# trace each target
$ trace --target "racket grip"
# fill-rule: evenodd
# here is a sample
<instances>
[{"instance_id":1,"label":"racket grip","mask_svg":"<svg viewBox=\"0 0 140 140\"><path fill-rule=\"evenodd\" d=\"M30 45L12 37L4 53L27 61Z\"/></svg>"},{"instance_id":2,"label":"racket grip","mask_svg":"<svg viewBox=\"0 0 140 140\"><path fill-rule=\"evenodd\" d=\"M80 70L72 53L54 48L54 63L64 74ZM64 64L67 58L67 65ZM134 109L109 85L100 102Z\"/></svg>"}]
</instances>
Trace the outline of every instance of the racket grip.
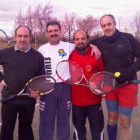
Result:
<instances>
[{"instance_id":1,"label":"racket grip","mask_svg":"<svg viewBox=\"0 0 140 140\"><path fill-rule=\"evenodd\" d=\"M16 98L18 96L14 95L12 95L8 97L1 100L1 103L5 103Z\"/></svg>"}]
</instances>

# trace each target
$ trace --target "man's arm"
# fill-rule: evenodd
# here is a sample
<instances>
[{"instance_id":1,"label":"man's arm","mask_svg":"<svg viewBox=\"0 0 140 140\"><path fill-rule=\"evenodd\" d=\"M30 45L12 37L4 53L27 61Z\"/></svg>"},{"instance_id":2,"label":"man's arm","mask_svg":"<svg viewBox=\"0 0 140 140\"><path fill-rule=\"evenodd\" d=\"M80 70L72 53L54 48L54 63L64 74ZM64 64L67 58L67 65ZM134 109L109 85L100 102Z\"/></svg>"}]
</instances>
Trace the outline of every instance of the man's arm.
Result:
<instances>
[{"instance_id":1,"label":"man's arm","mask_svg":"<svg viewBox=\"0 0 140 140\"><path fill-rule=\"evenodd\" d=\"M4 86L7 86L4 80L3 79L0 83Z\"/></svg>"},{"instance_id":2,"label":"man's arm","mask_svg":"<svg viewBox=\"0 0 140 140\"><path fill-rule=\"evenodd\" d=\"M92 48L91 54L92 56L94 52L95 54L95 56L97 60L101 57L101 52L97 47L97 46L90 44ZM75 45L71 43L70 42L71 51L72 53L75 48Z\"/></svg>"},{"instance_id":3,"label":"man's arm","mask_svg":"<svg viewBox=\"0 0 140 140\"><path fill-rule=\"evenodd\" d=\"M130 54L135 56L135 60L134 63L133 63L126 69L122 69L118 72L120 72L120 77L119 75L118 80L120 83L124 83L126 81L130 80L131 76L132 76L137 73L140 69L140 44L136 38L133 38L135 37L131 35L129 39L130 47L132 48L129 48L133 51L131 53L133 54Z\"/></svg>"},{"instance_id":4,"label":"man's arm","mask_svg":"<svg viewBox=\"0 0 140 140\"><path fill-rule=\"evenodd\" d=\"M101 52L98 48L97 46L89 44L93 47L92 48L91 55L93 55L93 53L94 53L97 60L101 57Z\"/></svg>"}]
</instances>

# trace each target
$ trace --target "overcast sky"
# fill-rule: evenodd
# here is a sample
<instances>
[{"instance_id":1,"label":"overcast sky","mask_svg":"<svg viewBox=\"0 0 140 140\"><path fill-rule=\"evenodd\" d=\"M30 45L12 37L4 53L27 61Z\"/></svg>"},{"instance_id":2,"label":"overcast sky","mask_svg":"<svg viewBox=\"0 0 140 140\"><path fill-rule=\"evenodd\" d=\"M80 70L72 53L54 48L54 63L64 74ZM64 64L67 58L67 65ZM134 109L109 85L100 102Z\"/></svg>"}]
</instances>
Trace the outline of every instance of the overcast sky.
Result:
<instances>
[{"instance_id":1,"label":"overcast sky","mask_svg":"<svg viewBox=\"0 0 140 140\"><path fill-rule=\"evenodd\" d=\"M120 25L124 27L129 28L130 23L133 21L133 16L137 13L135 12L140 11L140 1L138 0L50 0L52 1L48 0L0 0L0 28L4 30L9 34L10 32L14 30L14 21L17 14L21 9L23 12L27 10L28 6L31 6L32 8L40 4L42 4L43 5L49 3L47 2L51 2L51 5L53 5L53 14L58 17L62 17L65 13L65 12L70 13L74 12L78 14L80 16L84 17L89 14L94 16L95 17L100 18L102 15L107 14L113 14L115 17L118 25L120 19Z\"/></svg>"}]
</instances>

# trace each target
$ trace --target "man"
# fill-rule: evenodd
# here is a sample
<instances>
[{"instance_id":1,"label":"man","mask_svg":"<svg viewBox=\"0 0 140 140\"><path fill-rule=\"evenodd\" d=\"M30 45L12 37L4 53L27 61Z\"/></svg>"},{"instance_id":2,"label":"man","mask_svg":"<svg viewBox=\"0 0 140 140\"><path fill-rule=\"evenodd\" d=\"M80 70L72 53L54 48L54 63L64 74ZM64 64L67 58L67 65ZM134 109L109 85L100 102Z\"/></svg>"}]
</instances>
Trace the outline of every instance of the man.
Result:
<instances>
[{"instance_id":1,"label":"man","mask_svg":"<svg viewBox=\"0 0 140 140\"><path fill-rule=\"evenodd\" d=\"M98 46L101 51L103 58L105 66L105 70L111 72L111 73L120 72L121 74L118 78L118 84L122 84L126 81L128 80L132 80L136 79L136 72L140 70L140 44L131 34L127 33L120 32L116 27L116 23L115 19L113 15L108 14L103 16L102 16L100 20L100 25L105 35L98 40L96 45ZM134 84L127 84L129 85L122 86L110 93L106 95L106 103L108 111L108 123L107 127L109 140L116 140L117 130L117 126L118 118L120 118L120 123L123 139L124 140L130 140L132 135L131 115L134 107L137 106L137 101L138 85ZM137 58L136 60L135 62L135 58Z\"/></svg>"},{"instance_id":2,"label":"man","mask_svg":"<svg viewBox=\"0 0 140 140\"><path fill-rule=\"evenodd\" d=\"M13 47L8 48L1 50L0 51L0 63L3 67L4 71L4 74L0 73L0 79L1 83L3 86L2 94L2 98L5 98L18 93L23 89L26 83L27 82L32 78L39 75L45 75L44 59L42 55L38 52L32 49L30 45L29 45L31 38L31 31L28 27L24 26L19 26L15 31L15 35L16 45ZM2 103L2 108L1 112L2 118L2 123L0 140L13 140L13 133L16 121L17 116L18 114L18 122L19 120L18 128L18 132L19 140L34 140L31 124L32 124L33 117L35 106L36 101L35 97L39 96L38 95L38 91L32 91L30 96L24 95L25 96L20 96L15 99L5 103ZM33 97L35 98L30 98Z\"/></svg>"},{"instance_id":3,"label":"man","mask_svg":"<svg viewBox=\"0 0 140 140\"><path fill-rule=\"evenodd\" d=\"M66 42L60 41L61 31L61 27L59 22L57 21L51 21L47 23L46 28L46 34L49 41L47 44L41 46L41 47L37 50L42 53L45 59L45 63L47 71L47 74L50 75L55 78L57 83L54 91L53 91L49 94L41 97L40 100L40 131L39 129L40 136L40 140L51 140L53 139L55 124L55 118L57 115L57 139L60 140L69 140L70 138L70 132L69 117L71 106L71 86L61 81L57 76L55 70L58 63L63 60L68 60L71 53L74 49L75 48L74 44L73 44ZM98 52L95 47L93 47L94 52L98 55Z\"/></svg>"},{"instance_id":4,"label":"man","mask_svg":"<svg viewBox=\"0 0 140 140\"><path fill-rule=\"evenodd\" d=\"M86 122L86 118L88 118L92 139L93 140L103 140L103 136L104 122L103 114L101 104L101 96L93 94L89 88L84 86L74 85L72 85L72 113L74 128L74 140L86 140L86 128L85 126ZM72 53L69 59L79 65L82 69L88 81L92 75L98 72L103 70L103 61L101 58L98 60L96 60L95 55L90 56L91 52L91 47L89 44L89 37L86 33L86 32L82 30L79 30L75 32L74 37L74 43L76 47L74 51ZM85 79L80 82L82 83L86 83Z\"/></svg>"}]
</instances>

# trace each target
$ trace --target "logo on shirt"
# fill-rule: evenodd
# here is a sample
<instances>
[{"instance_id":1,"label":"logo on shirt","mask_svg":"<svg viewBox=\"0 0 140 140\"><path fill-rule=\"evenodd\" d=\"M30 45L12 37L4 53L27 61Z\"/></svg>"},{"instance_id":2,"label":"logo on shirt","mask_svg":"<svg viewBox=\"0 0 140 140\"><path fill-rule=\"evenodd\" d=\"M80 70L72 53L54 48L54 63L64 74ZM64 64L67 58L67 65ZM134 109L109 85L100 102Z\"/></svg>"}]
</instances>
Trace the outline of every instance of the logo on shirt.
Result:
<instances>
[{"instance_id":1,"label":"logo on shirt","mask_svg":"<svg viewBox=\"0 0 140 140\"><path fill-rule=\"evenodd\" d=\"M118 48L122 48L122 45L118 45Z\"/></svg>"},{"instance_id":2,"label":"logo on shirt","mask_svg":"<svg viewBox=\"0 0 140 140\"><path fill-rule=\"evenodd\" d=\"M60 57L61 55L62 57L66 56L66 52L65 54L64 49L60 49L58 52Z\"/></svg>"},{"instance_id":3,"label":"logo on shirt","mask_svg":"<svg viewBox=\"0 0 140 140\"><path fill-rule=\"evenodd\" d=\"M48 75L52 75L52 69L51 62L51 58L50 57L46 58L46 56L44 60L45 62L45 67L47 76Z\"/></svg>"},{"instance_id":4,"label":"logo on shirt","mask_svg":"<svg viewBox=\"0 0 140 140\"><path fill-rule=\"evenodd\" d=\"M86 72L90 72L92 70L92 66L91 65L87 65L85 68Z\"/></svg>"}]
</instances>

